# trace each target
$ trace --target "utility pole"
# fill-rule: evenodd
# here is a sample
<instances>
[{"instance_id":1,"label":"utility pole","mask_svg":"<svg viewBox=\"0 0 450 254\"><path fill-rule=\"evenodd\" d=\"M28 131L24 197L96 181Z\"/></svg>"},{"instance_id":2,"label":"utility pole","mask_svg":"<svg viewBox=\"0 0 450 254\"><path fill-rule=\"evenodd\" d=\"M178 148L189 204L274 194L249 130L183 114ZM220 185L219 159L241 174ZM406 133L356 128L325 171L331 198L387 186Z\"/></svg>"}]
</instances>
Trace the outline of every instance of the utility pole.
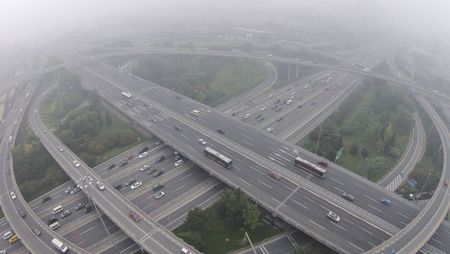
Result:
<instances>
[{"instance_id":1,"label":"utility pole","mask_svg":"<svg viewBox=\"0 0 450 254\"><path fill-rule=\"evenodd\" d=\"M251 246L254 253L255 254L257 254L256 250L247 232L245 232L245 236L249 242Z\"/></svg>"},{"instance_id":2,"label":"utility pole","mask_svg":"<svg viewBox=\"0 0 450 254\"><path fill-rule=\"evenodd\" d=\"M93 208L94 212L100 220L113 246L117 251L119 253L120 251L114 241L99 211L95 205L91 200L91 195L88 188L92 183L92 178L89 176L85 176L80 179L80 188L85 190L86 195L90 206Z\"/></svg>"}]
</instances>

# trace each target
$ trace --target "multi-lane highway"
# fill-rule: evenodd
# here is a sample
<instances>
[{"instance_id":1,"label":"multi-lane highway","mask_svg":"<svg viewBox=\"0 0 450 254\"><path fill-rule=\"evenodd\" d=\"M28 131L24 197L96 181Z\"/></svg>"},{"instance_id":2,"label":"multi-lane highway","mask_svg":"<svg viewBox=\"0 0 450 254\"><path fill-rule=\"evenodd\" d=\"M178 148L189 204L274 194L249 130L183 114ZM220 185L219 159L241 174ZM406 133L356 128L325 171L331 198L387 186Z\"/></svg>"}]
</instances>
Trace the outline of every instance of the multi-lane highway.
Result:
<instances>
[{"instance_id":1,"label":"multi-lane highway","mask_svg":"<svg viewBox=\"0 0 450 254\"><path fill-rule=\"evenodd\" d=\"M3 171L1 175L2 187L1 204L6 217L14 231L22 240L27 249L36 253L56 253L51 243L52 238L61 238L47 227L32 213L30 213L30 208L23 198L16 184L10 151L15 142L15 137L18 131L17 126L19 126L35 88L30 82L28 87L21 89L15 93L15 100L5 120L4 125L5 128L4 133L9 134L8 138L3 138L1 145L1 159ZM74 253L78 252L76 247L69 244L66 244L72 248ZM23 218L19 213L20 209L26 214ZM41 232L39 236L36 236L35 228ZM13 198L11 192L14 192L15 199Z\"/></svg>"},{"instance_id":2,"label":"multi-lane highway","mask_svg":"<svg viewBox=\"0 0 450 254\"><path fill-rule=\"evenodd\" d=\"M148 216L132 203L121 195L120 196L111 185L105 184L107 186L103 191L94 186L96 181L100 180L100 176L83 162L74 154L69 150L49 131L47 133L45 126L39 117L33 110L29 112L30 121L34 131L46 148L68 175L75 181L86 179L92 179L87 182L83 191L87 194L88 198L92 199L103 212L110 218L129 236L145 250L152 253L174 253L178 252L183 248L190 248L192 253L196 253L196 250L185 243ZM32 105L35 109L39 108L40 98ZM64 147L66 151L61 153L57 147ZM74 161L79 161L78 167ZM131 214L134 213L134 218Z\"/></svg>"},{"instance_id":3,"label":"multi-lane highway","mask_svg":"<svg viewBox=\"0 0 450 254\"><path fill-rule=\"evenodd\" d=\"M115 95L114 101L117 101L118 97L120 100L120 91L125 90L123 89L119 89L114 92L118 94ZM176 99L176 98L173 93L170 94L171 98L173 95L173 99L169 102L172 103L173 103L174 99L175 101L179 101L181 100ZM291 171L298 173L298 171L296 168L290 167L290 173L294 173ZM267 168L264 170L262 170L260 171L265 172L264 177L265 178L267 178L268 169ZM398 219L403 220L399 218L401 218L402 217L397 215L398 218L394 219L396 220L391 223L397 223L398 225ZM96 84L98 84L97 88L99 88L101 84L100 80L97 80ZM187 98L183 98L181 101L184 100L185 101L189 101L189 103L196 103L191 101L190 102ZM144 116L146 120L144 121L148 124L150 119L149 118ZM148 112L152 115L155 115L161 112ZM379 199L375 201L377 206L379 206ZM157 94L161 95L161 93L162 88L157 88L161 90L157 92L159 93ZM223 119L222 121L218 120L219 121L215 123L223 124ZM257 146L260 147L265 146L267 147L266 143L261 145ZM183 114L185 114L190 115L190 111L188 111ZM174 103L175 104L174 106L176 107L180 104L178 103ZM264 139L265 138L269 136L264 135L264 138L262 138L263 141ZM135 93L138 94L144 94L141 90L140 93ZM164 93L171 93L167 91L166 91L162 91ZM168 130L168 127L170 126L165 126L165 129ZM186 107L189 109L193 108L192 107L191 105L190 107ZM164 116L165 119L167 119L170 117ZM134 113L140 114L138 113L140 112L136 112L136 108ZM384 196L384 192L383 194L379 194L380 196ZM81 75L84 77L86 76L86 73L83 74L85 75ZM147 83L147 87L144 88L149 89L148 85ZM109 91L110 94L112 92L110 88ZM144 100L143 101L147 103L149 102L145 100ZM408 214L408 210L404 213ZM125 81L121 82L124 83L128 83ZM206 133L208 132L203 131L202 133ZM291 157L295 156L292 153ZM107 87L109 87L108 83L107 85L106 83ZM175 128L173 126L173 124L171 128ZM234 156L237 157L239 157L239 155ZM260 184L261 187L264 184ZM289 196L289 192L288 194L285 196ZM175 133L178 131L174 130ZM211 111L212 111L212 109L208 109ZM214 129L218 127L213 127ZM197 134L199 136L203 136L198 134ZM243 138L241 137L243 136L239 137L237 138ZM219 146L220 146L220 144L216 144ZM255 181L253 180L248 180L251 181ZM184 108L187 110L185 106ZM227 131L225 128L225 132ZM201 155L201 151L200 149L200 153ZM381 209L380 212L381 213L382 213ZM185 127L184 125L181 126ZM267 191L267 188L266 190L263 191ZM198 105L197 103L196 107ZM233 135L235 134L233 133L232 133ZM191 150L193 149L191 148L190 148ZM316 179L312 180L315 181L315 180ZM344 210L343 213L345 213ZM411 214L410 211L409 214ZM407 223L408 222L404 223L407 224ZM186 133L188 132L183 132ZM244 139L245 141L245 136ZM153 88L152 90L154 90ZM172 135L174 135L173 133ZM202 134L204 135L206 134ZM269 141L268 143L270 143ZM274 156L273 154L272 156ZM232 155L231 157L233 157ZM246 181L245 179L244 181ZM104 84L104 81L103 82ZM191 146L192 148L192 145ZM272 201L273 203L273 200ZM373 201L372 202L373 204ZM337 211L337 208L336 209ZM403 219L404 221L404 218Z\"/></svg>"},{"instance_id":4,"label":"multi-lane highway","mask_svg":"<svg viewBox=\"0 0 450 254\"><path fill-rule=\"evenodd\" d=\"M161 115L167 114L168 111L163 108L162 106L169 108L169 106L167 105L163 105L164 104L160 101L157 101L157 103L161 104L161 105L157 105L153 104L154 108L153 110L155 109L157 110L153 112L155 113L159 113L163 112L163 114ZM280 165L283 163L281 161L277 161L278 158L276 157L281 157L274 154L273 153L271 157L275 159L276 160L272 160L269 156L265 156L270 160ZM229 135L228 130L229 126L226 126L226 125L223 121L218 123L224 125L224 126L227 131L226 132L227 137ZM135 108L133 114L136 115L140 114L141 109L136 110ZM188 116L193 117L188 113L190 113L189 110L185 111L187 112L182 112L185 116L190 117ZM189 105L191 103L187 98L181 97L183 101L183 102L188 101L189 101L188 105L191 106L193 106L194 105ZM186 119L182 119L185 121L180 121L179 124L180 124L184 127L186 126L182 124L187 122ZM145 88L141 86L141 87L136 86L129 90L134 91L132 90L137 88L136 87L143 89ZM217 126L212 126L214 127L208 127L213 130L217 128ZM311 181L311 177L306 175L305 177L310 179ZM144 99L141 99L145 102L148 103L148 101ZM122 89L123 90L121 86L119 90L118 88L119 93ZM414 217L414 215L410 215L412 216L408 218L410 219ZM245 145L241 143L239 145L246 147L245 146ZM172 108L170 109L175 112L177 111ZM294 150L293 152L295 153L291 154L293 156L296 154ZM174 95L169 93L168 96L172 96ZM186 130L187 129L183 129L184 133L188 132L184 130ZM176 134L175 130L173 134L171 131L172 135ZM264 154L266 155L269 154L270 156L270 152L268 153ZM247 149L250 149L247 144ZM115 95L118 97L120 97L120 95ZM188 109L190 109L193 107L188 107ZM204 112L203 113L203 108L202 111L202 117ZM242 136L238 137L236 138L242 138ZM194 141L196 140L190 140L190 142ZM155 100L155 98L152 98L152 100ZM210 111L206 112L208 113L212 112ZM198 119L194 119L195 122ZM190 123L186 125L190 125L192 123ZM215 138L211 138L213 139L217 139L217 137ZM167 118L163 120L166 120L170 117ZM282 204L280 207L283 208ZM236 140L232 140L235 142L236 142ZM314 158L318 158L313 156L312 156ZM208 110L212 110L210 109L205 109ZM110 82L111 84L111 81L107 81ZM176 119L180 120L179 118ZM206 134L209 135L210 133ZM281 175L285 176L284 174ZM134 116L130 117L133 118L133 117ZM201 117L198 118L201 119ZM189 120L187 120L187 121L191 121ZM144 124L143 124L144 126L146 125ZM290 179L291 181L293 180L291 179ZM293 194L292 194L293 196L295 195ZM390 225L386 226L389 227L389 226ZM125 112L128 113L130 112ZM173 112L168 112L171 113ZM213 136L215 135L210 135ZM259 183L259 178L258 181Z\"/></svg>"}]
</instances>

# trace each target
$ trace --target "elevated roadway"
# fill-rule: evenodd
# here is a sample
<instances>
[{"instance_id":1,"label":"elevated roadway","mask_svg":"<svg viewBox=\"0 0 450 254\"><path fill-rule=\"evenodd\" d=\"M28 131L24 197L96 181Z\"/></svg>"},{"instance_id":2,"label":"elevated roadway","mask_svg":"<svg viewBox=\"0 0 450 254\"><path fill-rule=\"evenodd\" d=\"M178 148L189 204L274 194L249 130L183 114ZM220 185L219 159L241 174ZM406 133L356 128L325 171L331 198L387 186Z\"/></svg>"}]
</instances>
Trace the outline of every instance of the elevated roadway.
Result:
<instances>
[{"instance_id":1,"label":"elevated roadway","mask_svg":"<svg viewBox=\"0 0 450 254\"><path fill-rule=\"evenodd\" d=\"M119 226L125 233L145 250L152 253L177 253L184 247L191 249L191 253L198 253L194 248L190 247L163 227L150 218L132 203L124 198L115 191L113 187L108 184L103 192L95 187L95 181L102 179L91 169L57 139L51 131L47 131L38 114L31 111L29 115L31 126L46 148L65 171L74 181L78 181L83 177L89 177L93 179L83 190L89 198L93 200L101 210ZM142 218L139 222L133 220L128 213L135 212ZM34 110L39 108L40 97L33 105ZM57 146L66 148L64 152L58 151ZM75 160L79 161L80 167L75 167L74 162ZM94 183L91 187L92 181Z\"/></svg>"},{"instance_id":2,"label":"elevated roadway","mask_svg":"<svg viewBox=\"0 0 450 254\"><path fill-rule=\"evenodd\" d=\"M190 159L195 158L194 162L199 165L207 163L211 163L211 161L203 159L204 157L201 152L201 148L200 151L192 151L194 146L192 143L192 141L196 142L196 139L194 138L190 138L188 137L190 136L192 136L191 131L193 131L195 132L195 130L192 130L191 124L193 124L190 122L188 123L182 120L181 121L179 117L177 117L171 112L166 111L166 110L153 102L150 102L148 98L152 96L147 92L144 91L146 90L153 90L153 92L158 89L157 96L162 97L162 95L164 95L168 101L165 103L172 103L174 104L173 107L179 107L180 103L180 100L182 103L180 104L184 104L186 103L191 104L195 104L195 107L191 106L186 107L186 105L181 107L186 111L182 114L186 117L190 115L190 109L197 108L201 109L203 115L213 111L213 109L207 109L206 109L204 105L200 105L196 102L194 102L188 99L183 97L181 100L176 99L174 93L169 91L167 91L163 88L159 87L155 88L155 85L146 83L146 87L142 87L140 88L145 90L141 90L138 92L135 90L131 90L128 88L128 90L129 90L133 92L133 94L148 105L146 108L150 107L152 111L153 112L149 112L145 113L144 111L147 110L142 108L136 109L132 109L130 110L134 112L132 114L136 115L133 117L137 120L136 116L140 115L142 113L146 115L148 115L147 116L141 115L143 116L139 116L139 120L143 123L143 125L148 127L149 125L153 128L157 127L155 125L157 124L151 124L150 120L148 116L150 115L162 115L164 120L162 121L167 122L167 120L170 120L175 122L173 124L171 124L167 125L167 123L163 123L165 124L164 129L166 134L164 135L162 135L160 132L159 135L162 136L170 137L173 136L173 139L176 135L180 139L174 140L173 141L171 137L170 140L167 140L167 138L162 137L165 142L174 147L177 149L179 149L180 144L175 144L178 142L183 141L182 139L188 138L190 142L189 149L185 147L182 149L179 150L183 151ZM268 193L268 190L266 189L271 189L275 188L273 186L274 184L277 185L278 183L270 183L265 185L268 185L272 188L267 188L267 186L260 184L257 183L258 181L256 183L252 184L252 182L255 182L254 175L252 178L254 179L248 179L245 175L245 178L242 178L243 175L240 174L239 176L242 180L241 181L239 178L238 182L230 182L230 180L226 179L224 179L225 175L222 174L228 174L225 176L230 177L232 177L228 175L231 173L225 173L223 169L222 170L216 169L217 170L211 171L209 171L217 176L218 174L219 179L224 180L226 180L227 183L232 186L237 186L234 184L238 184L239 188L240 187L249 193L250 193L250 195L258 201L264 206L270 210L271 210L278 207L279 205L278 211L277 211L279 216L282 217L283 215L280 211L284 212L283 210L285 203L287 203L288 200L282 201L284 200L277 201L280 203L275 202L274 204L274 200L269 197L272 197L273 193ZM253 171L256 170L256 172L261 172L258 174L263 174L262 178L267 178L267 175L270 170L274 170L280 168L280 165L282 165L277 163L272 160L272 161L265 156L261 157L256 155L258 158L258 160L252 159L252 162L246 162L246 165L251 165L250 170L254 173ZM198 137L207 136L209 141L210 145L212 141L209 140L210 139L214 141L214 146L216 146L222 148L218 150L223 151L227 151L227 156L229 152L233 154L234 155L229 157L235 158L238 161L244 160L243 161L247 160L255 155L248 154L245 158L242 158L242 155L240 156L235 153L237 152L229 151L226 147L225 148L223 143L226 143L223 138L219 137L214 137L215 134L211 133L211 131L206 130L202 128L201 130L201 134L194 134L194 135ZM103 77L104 80L102 82L101 79L95 81L96 85L95 84L97 90L102 91L106 89L104 88L108 88L108 93L111 94L111 93L115 94L116 97L113 98L112 96L108 99L114 101L118 102L116 101L119 99L120 101L120 91L122 91L127 90L127 89L127 88L120 87L120 85L109 78L107 78ZM283 173L280 172L282 171L278 171L279 173L289 181L291 181L295 184L297 183L295 182L302 179L300 178L298 178L297 174L301 174L304 172L299 173L299 171L298 169L293 167L290 165L285 164L283 163L285 162L280 162L284 164L283 167L288 167L289 169L289 171L283 171ZM367 219L373 223L371 224L377 224L372 222L373 218L382 224L386 225L386 228L383 229L385 232L387 227L388 228L391 228L386 231L388 231L390 230L394 231L397 230L393 228L392 225L388 225L389 223L379 221L380 218L374 217L372 215L365 213L359 213L364 219L362 220L367 221ZM176 134L177 131L170 131L171 128L173 130L173 128L174 124L178 124L176 122L177 122L184 128L189 128L189 130L183 131L181 134L180 132L181 136L181 138L179 134ZM281 150L284 150L286 153L286 149L287 150L291 152L288 156L292 158L295 156L295 152L293 155L292 152L294 152L292 148L287 148L291 146L288 144L284 144L282 145L286 148L281 147ZM272 203L272 205L268 205L263 202L260 200L258 199L262 198L260 195L256 196L260 192L262 196L263 191L265 196L266 195L268 196L271 201L264 200L264 201ZM254 138L251 140L260 140L264 142L264 143L267 142L271 144L275 144L273 143L278 142L280 141L264 141L265 138L266 140L268 136L264 135L260 135L263 137L259 138ZM137 82L133 82L129 80L121 80L123 78L121 77L115 77L120 80L122 81L121 82L121 83L129 85L136 85ZM307 176L302 176L309 180L314 182L314 185L322 181L318 181L314 178L309 177L311 176L305 175ZM355 207L351 204L344 203L347 201L342 201L344 202L343 204L345 207L349 209L357 209L359 208ZM99 77L101 72L103 74L101 75L106 75L107 70L101 69L103 70L97 70L97 72L93 75L98 75ZM241 147L238 148L234 145L236 144L227 144L227 146L229 145L234 146L234 149L232 150L239 151L239 152L241 155L243 151ZM292 193L291 197L295 195L296 194L295 192L299 191L302 189L302 191L305 191L301 187L305 188L302 186L298 186L300 187L296 189L294 186L293 190L296 190ZM392 220L393 222L391 223L396 223L400 225L403 225L399 223L399 219L402 220L405 218L401 219L401 216L396 216L400 218L396 218L395 220L396 221ZM215 119L215 124L219 124L223 125L224 120L219 120ZM340 198L336 198L338 197L334 198L326 198L327 201L324 202L326 202L330 200L337 200L337 202L340 202ZM240 168L241 169L243 168L237 164L236 165L238 166L234 167L238 169L236 172L235 170L236 173L241 172ZM354 247L350 247L353 248L353 252L359 252L362 250ZM195 156L189 156L191 152L200 152L200 154L199 154L195 154ZM260 145L257 146L263 148L268 148L266 144L262 144ZM261 165L262 167L263 168L259 169L260 166L259 163L261 162L265 162L267 166L263 165ZM117 89L114 91L112 91L111 86L112 85L107 83L111 83L113 84L112 87L116 87ZM406 209L409 211L405 211L406 214L410 214L410 216L413 216L409 210L411 209ZM295 221L284 218L285 219L294 224L295 224ZM241 127L238 127L241 131L247 127L239 126ZM82 74L82 75L84 79L86 75L89 75L85 72L83 73ZM110 73L110 75L114 76L121 75L116 73L113 74ZM216 166L216 164L206 164L210 167L212 167L212 165ZM369 225L365 225L364 228L370 228L370 226ZM338 206L343 205L341 204L331 204L336 206ZM141 96L141 95L150 96L146 98L142 97ZM341 211L338 207L337 207L333 210L336 210ZM310 194L312 190L308 188L307 192L310 192ZM229 134L228 129L225 129L225 132ZM182 133L189 133L189 135L189 136L188 136L184 136L187 134L183 134ZM287 195L289 199L290 194L289 193L284 196L286 197ZM176 119L175 121L173 120L170 118L175 117ZM256 132L258 136L259 131L256 131L256 130L252 132ZM329 206L329 204L325 204L327 205L321 206L324 207ZM346 211L342 211L342 214L346 214ZM242 140L243 136L239 137L235 137L235 138L241 138ZM201 166L208 170L208 167L204 167L203 165ZM386 195L384 193L380 195L382 196L382 197ZM168 96L172 97L174 99L169 99ZM246 131L245 134L247 135L250 133ZM380 214L384 214L380 209ZM212 129L216 129L215 127L211 128L211 127L208 128ZM304 184L307 185L310 183L306 182ZM151 130L154 132L157 130L153 129ZM248 140L248 138L245 138L244 136L244 140ZM282 175L285 174L289 174L289 176ZM107 84L101 84L106 82L104 81L107 80L106 83ZM326 217L325 219L325 223L329 223L330 222L326 222ZM364 240L366 243L367 245L367 240L368 239ZM208 118L212 116L208 114ZM368 249L370 249L371 248L369 244ZM373 232L376 232L375 229L373 229ZM140 81L138 82L143 83L143 81ZM330 192L326 191L327 194L330 194L328 193ZM319 210L323 209L324 208L319 208ZM152 98L152 100L157 100L153 98ZM195 161L201 159L201 161ZM353 214L355 210L353 210L352 212ZM349 217L352 217L352 215L349 215ZM227 119L228 122L231 120ZM230 135L226 134L227 137ZM270 169L266 167L269 166L270 168ZM242 183L239 183L239 179L241 182ZM380 201L375 201L375 203L378 202ZM231 137L229 137L233 139L234 137ZM394 197L393 199L398 199ZM281 201L282 203L280 207L280 205ZM347 245L351 246L351 244L349 244ZM136 84L131 84L131 83L135 83ZM170 94L171 95L166 95L166 94ZM234 142L237 142L235 139ZM291 174L295 174L296 175L291 175ZM302 184L303 186L303 181L302 180ZM317 214L314 216L317 217ZM236 133L232 133L233 135ZM199 157L199 155L201 155L201 157ZM315 187L311 187L309 188L313 188ZM311 225L315 225L313 224L311 223ZM297 226L301 226L299 225L297 224ZM144 110L141 112L139 111ZM243 153L247 153L247 150L246 152ZM313 161L317 160L315 159L316 160L311 160ZM291 179L294 178L295 180ZM153 93L154 94L156 95L157 94ZM160 102L159 102L157 103L162 103ZM167 105L166 105L164 106L169 106ZM216 112L213 113L216 114ZM204 122L203 119L202 122ZM310 156L315 156L313 155L312 155ZM234 180L232 181L237 181L235 180ZM256 193L253 192L256 191ZM319 194L317 193L316 193L314 194ZM325 194L323 193L322 193L320 194ZM379 206L379 204L376 205ZM325 213L325 211L322 212ZM407 222L404 223L407 224ZM340 241L341 243L343 242L341 241ZM161 110L163 111L158 111ZM169 130L169 133L166 132L168 132ZM375 199L374 200L378 200L376 199ZM374 203L373 201L371 202Z\"/></svg>"}]
</instances>

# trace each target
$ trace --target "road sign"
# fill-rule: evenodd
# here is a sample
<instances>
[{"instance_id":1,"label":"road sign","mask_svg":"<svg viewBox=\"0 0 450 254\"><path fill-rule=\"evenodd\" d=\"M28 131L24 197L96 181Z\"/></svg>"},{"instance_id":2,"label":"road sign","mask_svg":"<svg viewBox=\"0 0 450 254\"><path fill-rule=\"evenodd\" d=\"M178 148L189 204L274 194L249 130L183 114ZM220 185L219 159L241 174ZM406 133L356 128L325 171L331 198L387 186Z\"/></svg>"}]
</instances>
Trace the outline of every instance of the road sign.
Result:
<instances>
[{"instance_id":1,"label":"road sign","mask_svg":"<svg viewBox=\"0 0 450 254\"><path fill-rule=\"evenodd\" d=\"M335 161L336 162L339 160L342 155L344 147L342 147L342 148L338 150L336 154Z\"/></svg>"}]
</instances>

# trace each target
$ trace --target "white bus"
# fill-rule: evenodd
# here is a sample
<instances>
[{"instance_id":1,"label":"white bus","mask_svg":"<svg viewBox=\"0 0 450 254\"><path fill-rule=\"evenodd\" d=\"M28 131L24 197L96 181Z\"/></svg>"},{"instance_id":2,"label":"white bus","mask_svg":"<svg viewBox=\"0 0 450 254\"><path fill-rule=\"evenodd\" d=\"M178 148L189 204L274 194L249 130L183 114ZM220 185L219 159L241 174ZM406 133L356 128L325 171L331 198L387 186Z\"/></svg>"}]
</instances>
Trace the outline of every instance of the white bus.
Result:
<instances>
[{"instance_id":1,"label":"white bus","mask_svg":"<svg viewBox=\"0 0 450 254\"><path fill-rule=\"evenodd\" d=\"M53 214L56 214L62 212L64 208L62 205L57 205L59 206L54 207L52 211Z\"/></svg>"},{"instance_id":2,"label":"white bus","mask_svg":"<svg viewBox=\"0 0 450 254\"><path fill-rule=\"evenodd\" d=\"M63 253L67 253L69 249L69 248L64 245L61 241L55 238L53 238L52 242L53 246L61 252Z\"/></svg>"}]
</instances>

